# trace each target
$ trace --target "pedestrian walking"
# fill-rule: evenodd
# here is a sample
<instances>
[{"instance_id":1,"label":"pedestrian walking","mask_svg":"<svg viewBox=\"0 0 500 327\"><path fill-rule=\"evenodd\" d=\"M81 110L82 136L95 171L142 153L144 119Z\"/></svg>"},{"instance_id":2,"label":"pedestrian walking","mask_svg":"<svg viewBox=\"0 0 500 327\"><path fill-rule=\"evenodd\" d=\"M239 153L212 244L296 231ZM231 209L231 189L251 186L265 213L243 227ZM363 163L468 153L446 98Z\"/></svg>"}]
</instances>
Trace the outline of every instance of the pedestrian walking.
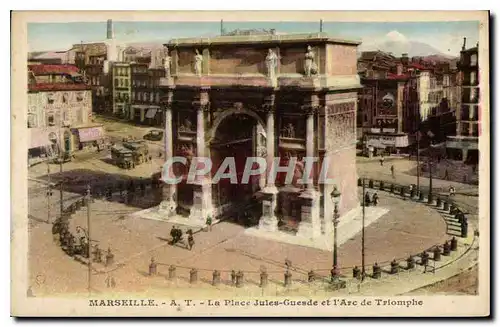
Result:
<instances>
[{"instance_id":1,"label":"pedestrian walking","mask_svg":"<svg viewBox=\"0 0 500 327\"><path fill-rule=\"evenodd\" d=\"M453 186L450 186L449 191L449 196L451 197L455 195L455 190Z\"/></svg>"},{"instance_id":2,"label":"pedestrian walking","mask_svg":"<svg viewBox=\"0 0 500 327\"><path fill-rule=\"evenodd\" d=\"M170 232L170 235L172 239L172 245L176 243L177 239L177 230L176 226L173 226Z\"/></svg>"},{"instance_id":3,"label":"pedestrian walking","mask_svg":"<svg viewBox=\"0 0 500 327\"><path fill-rule=\"evenodd\" d=\"M207 226L209 231L213 230L212 229L212 219L210 215L209 215L206 220L206 224Z\"/></svg>"},{"instance_id":4,"label":"pedestrian walking","mask_svg":"<svg viewBox=\"0 0 500 327\"><path fill-rule=\"evenodd\" d=\"M235 270L232 270L231 273L231 282L233 286L236 282L236 274Z\"/></svg>"},{"instance_id":5,"label":"pedestrian walking","mask_svg":"<svg viewBox=\"0 0 500 327\"><path fill-rule=\"evenodd\" d=\"M449 176L448 169L445 170L444 179L447 180L449 179Z\"/></svg>"},{"instance_id":6,"label":"pedestrian walking","mask_svg":"<svg viewBox=\"0 0 500 327\"><path fill-rule=\"evenodd\" d=\"M395 170L394 165L391 165L390 169L391 171L392 178L395 178L395 172L394 174Z\"/></svg>"},{"instance_id":7,"label":"pedestrian walking","mask_svg":"<svg viewBox=\"0 0 500 327\"><path fill-rule=\"evenodd\" d=\"M369 206L371 201L369 192L366 192L365 195L365 206Z\"/></svg>"},{"instance_id":8,"label":"pedestrian walking","mask_svg":"<svg viewBox=\"0 0 500 327\"><path fill-rule=\"evenodd\" d=\"M378 199L378 194L375 192L372 198L373 205L376 206L378 205L379 197Z\"/></svg>"},{"instance_id":9,"label":"pedestrian walking","mask_svg":"<svg viewBox=\"0 0 500 327\"><path fill-rule=\"evenodd\" d=\"M191 233L188 237L188 246L190 251L191 251L193 247L195 242L194 243L194 238L192 234Z\"/></svg>"},{"instance_id":10,"label":"pedestrian walking","mask_svg":"<svg viewBox=\"0 0 500 327\"><path fill-rule=\"evenodd\" d=\"M380 166L383 166L384 162L384 157L382 154L380 160L379 158L380 164Z\"/></svg>"},{"instance_id":11,"label":"pedestrian walking","mask_svg":"<svg viewBox=\"0 0 500 327\"><path fill-rule=\"evenodd\" d=\"M189 250L192 250L192 248L194 245L195 244L194 240L193 233L192 229L190 229L185 233L189 235L188 238L188 246Z\"/></svg>"}]
</instances>

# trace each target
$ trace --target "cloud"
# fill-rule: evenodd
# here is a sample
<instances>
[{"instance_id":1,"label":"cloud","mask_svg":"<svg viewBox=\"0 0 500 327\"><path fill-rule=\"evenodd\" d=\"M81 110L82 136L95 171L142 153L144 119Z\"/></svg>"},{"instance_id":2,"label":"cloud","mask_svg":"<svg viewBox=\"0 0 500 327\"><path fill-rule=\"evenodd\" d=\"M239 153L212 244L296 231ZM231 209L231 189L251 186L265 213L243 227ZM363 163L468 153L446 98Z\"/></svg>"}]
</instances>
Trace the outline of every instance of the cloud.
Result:
<instances>
[{"instance_id":1,"label":"cloud","mask_svg":"<svg viewBox=\"0 0 500 327\"><path fill-rule=\"evenodd\" d=\"M450 33L429 33L412 36L408 36L398 31L394 30L384 35L373 35L362 37L362 43L359 48L359 51L368 51L372 50L392 51L396 56L404 52L418 51L427 52L439 52L442 54L453 56L459 56L463 41L463 37L467 37L467 48L474 46L478 40L477 31L471 31L463 30Z\"/></svg>"},{"instance_id":2,"label":"cloud","mask_svg":"<svg viewBox=\"0 0 500 327\"><path fill-rule=\"evenodd\" d=\"M408 38L404 35L401 33L397 31L392 31L388 33L384 36L384 37L386 41L395 42L407 43L408 42Z\"/></svg>"}]
</instances>

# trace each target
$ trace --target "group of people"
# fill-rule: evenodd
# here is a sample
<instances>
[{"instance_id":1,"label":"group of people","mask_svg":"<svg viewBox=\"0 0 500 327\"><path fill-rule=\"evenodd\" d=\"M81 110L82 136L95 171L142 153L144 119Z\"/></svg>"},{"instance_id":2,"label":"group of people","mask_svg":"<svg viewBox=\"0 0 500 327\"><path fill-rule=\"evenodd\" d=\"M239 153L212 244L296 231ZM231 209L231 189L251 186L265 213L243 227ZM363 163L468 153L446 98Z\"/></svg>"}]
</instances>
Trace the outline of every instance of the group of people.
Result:
<instances>
[{"instance_id":1,"label":"group of people","mask_svg":"<svg viewBox=\"0 0 500 327\"><path fill-rule=\"evenodd\" d=\"M67 217L62 217L57 219L52 228L52 232L54 236L58 235L60 244L63 249L67 254L71 256L76 255L81 255L87 258L89 257L89 248L88 241L87 237L82 235L78 238L69 231L69 221Z\"/></svg>"},{"instance_id":2,"label":"group of people","mask_svg":"<svg viewBox=\"0 0 500 327\"><path fill-rule=\"evenodd\" d=\"M374 193L373 196L370 197L370 195L368 191L365 194L365 198L364 200L365 206L369 206L372 204L374 205L372 206L377 206L379 201L379 198L377 192Z\"/></svg>"},{"instance_id":3,"label":"group of people","mask_svg":"<svg viewBox=\"0 0 500 327\"><path fill-rule=\"evenodd\" d=\"M183 237L183 233L181 229L176 227L177 226L173 226L171 230L170 235L172 238L172 245L174 245L182 241ZM192 229L190 229L185 232L188 236L188 249L191 251L195 243Z\"/></svg>"}]
</instances>

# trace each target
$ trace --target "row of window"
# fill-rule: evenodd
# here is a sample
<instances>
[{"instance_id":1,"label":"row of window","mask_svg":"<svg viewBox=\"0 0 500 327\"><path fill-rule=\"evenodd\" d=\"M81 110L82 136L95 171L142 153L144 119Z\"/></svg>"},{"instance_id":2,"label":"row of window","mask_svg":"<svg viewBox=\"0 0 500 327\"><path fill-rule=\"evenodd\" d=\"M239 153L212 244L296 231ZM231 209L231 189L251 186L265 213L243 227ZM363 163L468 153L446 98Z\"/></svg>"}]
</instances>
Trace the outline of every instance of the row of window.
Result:
<instances>
[{"instance_id":1,"label":"row of window","mask_svg":"<svg viewBox=\"0 0 500 327\"><path fill-rule=\"evenodd\" d=\"M61 123L68 122L69 120L69 114L67 111L63 111L62 114L62 122L60 122L56 121L56 114L54 113L48 113L46 117L47 121L47 126L55 126ZM27 122L28 128L34 128L39 127L37 123L37 117L34 113L29 113L27 119L28 117ZM82 123L81 108L78 108L75 113L75 117L74 115L75 121L72 122L74 123Z\"/></svg>"},{"instance_id":2,"label":"row of window","mask_svg":"<svg viewBox=\"0 0 500 327\"><path fill-rule=\"evenodd\" d=\"M479 118L479 107L478 105L470 106L466 105L462 105L461 110L461 112L460 116L461 120L467 120L465 121L471 120L475 120L476 122Z\"/></svg>"},{"instance_id":3,"label":"row of window","mask_svg":"<svg viewBox=\"0 0 500 327\"><path fill-rule=\"evenodd\" d=\"M479 82L478 78L477 73L473 71L474 72L470 72L470 74L465 74L464 76L463 85L477 85Z\"/></svg>"},{"instance_id":4,"label":"row of window","mask_svg":"<svg viewBox=\"0 0 500 327\"><path fill-rule=\"evenodd\" d=\"M468 65L472 67L478 66L477 65L478 61L478 57L477 54L473 54L469 56L467 54L463 54L460 63L465 66Z\"/></svg>"},{"instance_id":5,"label":"row of window","mask_svg":"<svg viewBox=\"0 0 500 327\"><path fill-rule=\"evenodd\" d=\"M478 136L479 128L479 127L478 123L470 123L462 122L461 121L460 126L461 135L467 136L470 135L474 136Z\"/></svg>"},{"instance_id":6,"label":"row of window","mask_svg":"<svg viewBox=\"0 0 500 327\"><path fill-rule=\"evenodd\" d=\"M436 92L429 92L428 98L428 102L431 103L439 103L443 97L443 93L442 91L438 91Z\"/></svg>"},{"instance_id":7,"label":"row of window","mask_svg":"<svg viewBox=\"0 0 500 327\"><path fill-rule=\"evenodd\" d=\"M148 71L148 67L144 66L132 66L132 73L147 73Z\"/></svg>"},{"instance_id":8,"label":"row of window","mask_svg":"<svg viewBox=\"0 0 500 327\"><path fill-rule=\"evenodd\" d=\"M100 80L98 76L92 76L88 78L91 85L100 85Z\"/></svg>"},{"instance_id":9,"label":"row of window","mask_svg":"<svg viewBox=\"0 0 500 327\"><path fill-rule=\"evenodd\" d=\"M144 74L148 73L148 75L154 77L158 78L166 76L165 75L165 71L162 69L150 69L146 66L132 66L131 69L133 74Z\"/></svg>"},{"instance_id":10,"label":"row of window","mask_svg":"<svg viewBox=\"0 0 500 327\"><path fill-rule=\"evenodd\" d=\"M128 67L115 67L115 72L114 72L116 76L129 76L129 71Z\"/></svg>"},{"instance_id":11,"label":"row of window","mask_svg":"<svg viewBox=\"0 0 500 327\"><path fill-rule=\"evenodd\" d=\"M470 102L471 103L475 103L479 102L479 98L480 94L479 92L479 88L465 88L463 89L462 98L462 102L466 103Z\"/></svg>"},{"instance_id":12,"label":"row of window","mask_svg":"<svg viewBox=\"0 0 500 327\"><path fill-rule=\"evenodd\" d=\"M130 98L129 99L129 94L127 93L116 93L115 97L116 101L120 102L125 101L125 102L129 102Z\"/></svg>"},{"instance_id":13,"label":"row of window","mask_svg":"<svg viewBox=\"0 0 500 327\"><path fill-rule=\"evenodd\" d=\"M443 86L443 81L442 79L432 78L430 80L430 88L433 89L438 88Z\"/></svg>"},{"instance_id":14,"label":"row of window","mask_svg":"<svg viewBox=\"0 0 500 327\"><path fill-rule=\"evenodd\" d=\"M103 56L90 56L89 59L89 64L92 65L99 65L103 64L106 58Z\"/></svg>"},{"instance_id":15,"label":"row of window","mask_svg":"<svg viewBox=\"0 0 500 327\"><path fill-rule=\"evenodd\" d=\"M47 104L55 104L56 102L56 95L53 93L48 93L47 96ZM68 93L63 93L62 97L61 98L62 103L68 103L70 100L70 94ZM82 102L84 98L84 96L83 92L77 92L75 98L77 102Z\"/></svg>"},{"instance_id":16,"label":"row of window","mask_svg":"<svg viewBox=\"0 0 500 327\"><path fill-rule=\"evenodd\" d=\"M114 83L115 87L129 87L129 80L127 79L123 79L115 78L115 79Z\"/></svg>"},{"instance_id":17,"label":"row of window","mask_svg":"<svg viewBox=\"0 0 500 327\"><path fill-rule=\"evenodd\" d=\"M133 79L131 83L133 87L142 87L146 88L147 87L151 88L158 87L159 85L159 81L158 79L154 79L146 80L145 79L137 80ZM114 83L115 87L129 87L129 80L127 79L123 79L115 78Z\"/></svg>"},{"instance_id":18,"label":"row of window","mask_svg":"<svg viewBox=\"0 0 500 327\"><path fill-rule=\"evenodd\" d=\"M160 93L158 92L132 92L132 100L135 101L140 101L154 103L160 103Z\"/></svg>"},{"instance_id":19,"label":"row of window","mask_svg":"<svg viewBox=\"0 0 500 327\"><path fill-rule=\"evenodd\" d=\"M137 79L132 80L132 86L139 87L151 87L149 88L158 87L159 85L159 79L148 79L150 80L142 79Z\"/></svg>"}]
</instances>

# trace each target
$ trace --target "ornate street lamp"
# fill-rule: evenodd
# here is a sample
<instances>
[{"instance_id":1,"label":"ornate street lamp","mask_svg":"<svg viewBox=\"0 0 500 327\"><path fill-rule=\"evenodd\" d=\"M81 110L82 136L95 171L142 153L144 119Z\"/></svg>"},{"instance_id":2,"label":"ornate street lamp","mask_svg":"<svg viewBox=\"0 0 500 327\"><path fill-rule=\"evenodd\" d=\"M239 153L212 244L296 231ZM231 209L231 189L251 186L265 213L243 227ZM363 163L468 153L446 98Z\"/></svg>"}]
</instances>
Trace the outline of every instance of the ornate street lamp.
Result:
<instances>
[{"instance_id":1,"label":"ornate street lamp","mask_svg":"<svg viewBox=\"0 0 500 327\"><path fill-rule=\"evenodd\" d=\"M334 231L333 235L334 239L333 258L333 276L331 277L337 278L339 273L338 274L337 253L337 229L339 216L338 209L338 202L339 204L341 194L338 190L336 185L335 185L333 190L330 195L331 195L332 201L334 204L333 223L334 227Z\"/></svg>"}]
</instances>

